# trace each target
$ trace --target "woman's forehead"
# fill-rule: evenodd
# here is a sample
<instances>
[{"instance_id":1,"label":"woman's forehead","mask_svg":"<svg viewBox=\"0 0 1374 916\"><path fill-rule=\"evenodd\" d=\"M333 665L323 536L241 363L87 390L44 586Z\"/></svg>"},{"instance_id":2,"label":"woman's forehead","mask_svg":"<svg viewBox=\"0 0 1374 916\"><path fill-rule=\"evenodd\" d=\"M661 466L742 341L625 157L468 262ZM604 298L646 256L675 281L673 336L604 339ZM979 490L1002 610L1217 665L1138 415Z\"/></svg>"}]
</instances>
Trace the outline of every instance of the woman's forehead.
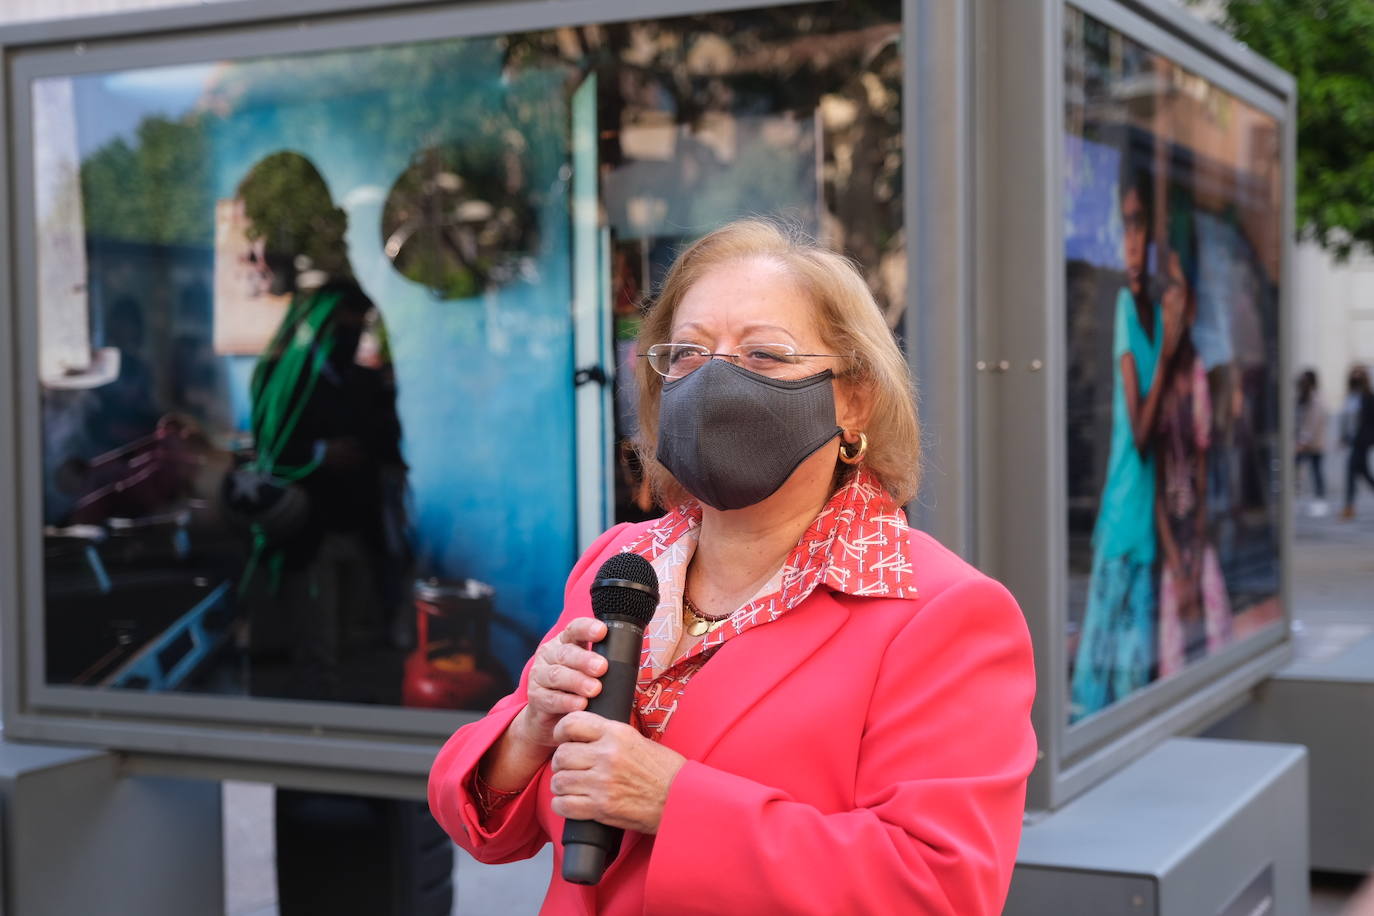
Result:
<instances>
[{"instance_id":1,"label":"woman's forehead","mask_svg":"<svg viewBox=\"0 0 1374 916\"><path fill-rule=\"evenodd\" d=\"M766 334L772 331L782 332L796 339L814 339L817 333L814 308L806 294L783 266L765 259L757 258L726 263L711 269L689 288L677 307L673 321L673 330L691 330L720 335Z\"/></svg>"}]
</instances>

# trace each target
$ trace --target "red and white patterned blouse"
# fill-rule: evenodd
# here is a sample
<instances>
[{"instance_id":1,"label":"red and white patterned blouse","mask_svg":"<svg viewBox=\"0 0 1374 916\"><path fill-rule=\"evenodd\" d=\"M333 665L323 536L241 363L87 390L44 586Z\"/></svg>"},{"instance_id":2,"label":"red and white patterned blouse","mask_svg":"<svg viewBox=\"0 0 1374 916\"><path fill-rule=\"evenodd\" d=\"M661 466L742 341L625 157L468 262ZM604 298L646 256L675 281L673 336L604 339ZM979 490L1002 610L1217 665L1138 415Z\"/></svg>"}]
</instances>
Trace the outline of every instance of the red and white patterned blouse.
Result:
<instances>
[{"instance_id":1,"label":"red and white patterned blouse","mask_svg":"<svg viewBox=\"0 0 1374 916\"><path fill-rule=\"evenodd\" d=\"M692 676L701 669L720 645L749 629L773 621L803 601L819 585L854 596L916 598L907 520L903 511L872 474L861 466L832 496L774 576L721 626L707 634L679 659L673 659L682 636L682 599L685 577L700 534L701 507L693 501L682 504L650 526L622 550L640 554L652 564L659 578L660 604L646 630L636 694L636 725L648 738L660 740Z\"/></svg>"}]
</instances>

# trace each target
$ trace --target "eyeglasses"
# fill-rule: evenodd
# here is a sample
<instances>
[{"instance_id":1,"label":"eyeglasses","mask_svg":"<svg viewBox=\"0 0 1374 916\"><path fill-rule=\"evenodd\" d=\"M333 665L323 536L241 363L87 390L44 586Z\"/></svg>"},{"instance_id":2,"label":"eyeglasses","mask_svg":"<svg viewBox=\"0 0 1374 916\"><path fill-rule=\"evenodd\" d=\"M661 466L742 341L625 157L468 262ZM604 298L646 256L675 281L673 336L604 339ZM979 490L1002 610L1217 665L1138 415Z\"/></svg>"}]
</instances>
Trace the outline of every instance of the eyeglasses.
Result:
<instances>
[{"instance_id":1,"label":"eyeglasses","mask_svg":"<svg viewBox=\"0 0 1374 916\"><path fill-rule=\"evenodd\" d=\"M842 355L797 353L793 346L785 344L746 344L735 347L729 352L717 353L702 345L683 343L666 343L651 346L644 355L652 369L667 379L682 378L704 365L712 358L724 358L749 371L776 378L795 378L806 369L804 360L814 358L827 358L844 359Z\"/></svg>"}]
</instances>

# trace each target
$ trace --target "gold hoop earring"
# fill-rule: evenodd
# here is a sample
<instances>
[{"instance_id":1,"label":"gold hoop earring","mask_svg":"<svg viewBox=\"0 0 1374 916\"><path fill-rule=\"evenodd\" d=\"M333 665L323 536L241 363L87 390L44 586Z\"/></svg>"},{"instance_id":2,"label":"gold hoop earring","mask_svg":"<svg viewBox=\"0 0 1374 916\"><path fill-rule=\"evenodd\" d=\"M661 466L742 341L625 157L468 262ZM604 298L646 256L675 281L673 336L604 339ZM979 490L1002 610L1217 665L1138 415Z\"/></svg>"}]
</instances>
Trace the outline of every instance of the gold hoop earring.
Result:
<instances>
[{"instance_id":1,"label":"gold hoop earring","mask_svg":"<svg viewBox=\"0 0 1374 916\"><path fill-rule=\"evenodd\" d=\"M868 446L866 436L863 432L859 432L859 442L856 450L852 452L846 452L846 443L842 440L840 446L839 453L839 457L842 462L851 465L855 465L862 461Z\"/></svg>"}]
</instances>

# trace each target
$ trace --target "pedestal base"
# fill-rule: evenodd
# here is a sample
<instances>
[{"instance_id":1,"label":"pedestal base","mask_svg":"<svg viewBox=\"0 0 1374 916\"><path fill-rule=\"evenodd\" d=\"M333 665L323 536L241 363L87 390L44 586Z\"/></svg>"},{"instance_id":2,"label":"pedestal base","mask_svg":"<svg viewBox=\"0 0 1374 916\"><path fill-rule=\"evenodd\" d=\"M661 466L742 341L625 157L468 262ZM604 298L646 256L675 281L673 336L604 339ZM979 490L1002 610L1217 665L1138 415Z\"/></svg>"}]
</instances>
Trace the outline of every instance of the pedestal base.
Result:
<instances>
[{"instance_id":1,"label":"pedestal base","mask_svg":"<svg viewBox=\"0 0 1374 916\"><path fill-rule=\"evenodd\" d=\"M1295 662L1261 685L1254 701L1208 731L1210 737L1289 742L1306 746L1309 753L1310 862L1314 870L1365 874L1374 866L1374 760L1374 636L1368 636L1334 655Z\"/></svg>"},{"instance_id":2,"label":"pedestal base","mask_svg":"<svg viewBox=\"0 0 1374 916\"><path fill-rule=\"evenodd\" d=\"M166 916L223 912L224 902L220 787L218 783L120 774L116 755L103 751L0 742L0 810L4 811L1 835L0 916L65 916L100 913L104 916Z\"/></svg>"},{"instance_id":3,"label":"pedestal base","mask_svg":"<svg viewBox=\"0 0 1374 916\"><path fill-rule=\"evenodd\" d=\"M1306 819L1306 753L1300 746L1179 738L1166 742L1062 808L1025 828L1005 914L1009 916L1212 916L1307 913L1309 900Z\"/></svg>"}]
</instances>

